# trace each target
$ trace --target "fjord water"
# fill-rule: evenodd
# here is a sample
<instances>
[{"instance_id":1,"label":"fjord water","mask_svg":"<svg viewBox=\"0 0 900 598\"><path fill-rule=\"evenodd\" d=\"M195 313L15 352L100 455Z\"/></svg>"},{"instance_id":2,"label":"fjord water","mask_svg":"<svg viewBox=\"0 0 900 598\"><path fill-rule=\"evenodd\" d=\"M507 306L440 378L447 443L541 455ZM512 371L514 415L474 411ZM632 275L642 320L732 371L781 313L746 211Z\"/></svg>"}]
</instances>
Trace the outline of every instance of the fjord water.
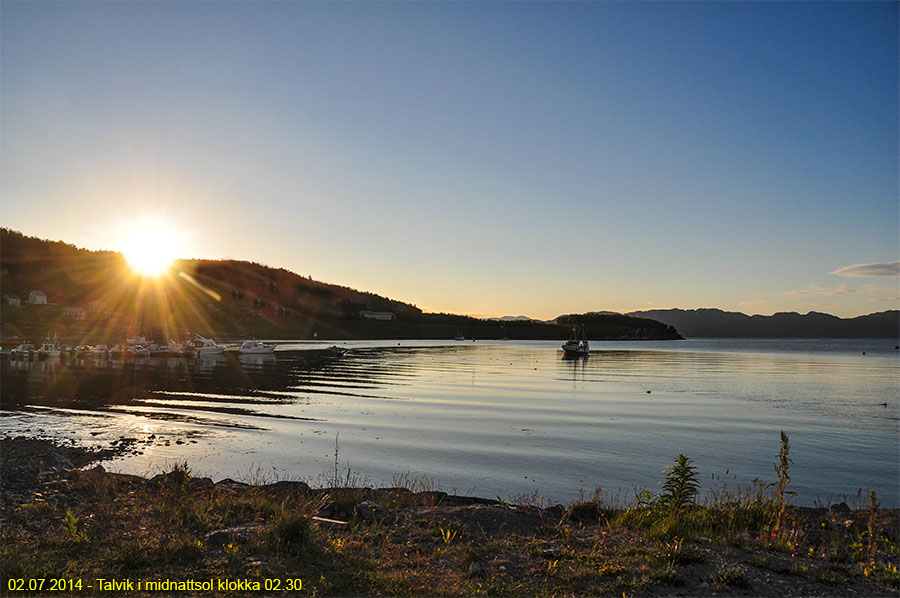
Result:
<instances>
[{"instance_id":1,"label":"fjord water","mask_svg":"<svg viewBox=\"0 0 900 598\"><path fill-rule=\"evenodd\" d=\"M0 430L4 436L45 434L89 443L128 442L144 451L106 463L107 469L149 475L186 459L195 474L249 480L301 479L323 482L337 470L342 477L349 470L376 485L393 485L401 476L426 477L446 491L505 499L534 492L550 501L567 501L598 486L627 501L636 487L657 490L664 470L680 452L695 460L705 489L744 486L756 478L772 482L781 429L791 437L792 483L799 505L847 499L852 506L859 490L876 490L884 506L897 506L900 463L900 355L892 340L767 340L719 339L657 342L593 342L589 359L564 360L557 342L484 342L394 341L341 343L352 350L342 358L330 355L322 343L282 343L274 356L226 356L215 359L169 358L3 361Z\"/></svg>"}]
</instances>

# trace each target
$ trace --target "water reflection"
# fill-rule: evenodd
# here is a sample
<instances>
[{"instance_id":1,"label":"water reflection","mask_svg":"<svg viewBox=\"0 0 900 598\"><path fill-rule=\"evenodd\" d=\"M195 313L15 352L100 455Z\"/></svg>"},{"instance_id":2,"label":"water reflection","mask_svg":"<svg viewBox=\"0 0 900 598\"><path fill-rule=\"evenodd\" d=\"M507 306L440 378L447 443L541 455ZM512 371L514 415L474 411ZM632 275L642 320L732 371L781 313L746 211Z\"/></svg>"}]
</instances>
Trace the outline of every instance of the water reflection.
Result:
<instances>
[{"instance_id":1,"label":"water reflection","mask_svg":"<svg viewBox=\"0 0 900 598\"><path fill-rule=\"evenodd\" d=\"M312 476L333 467L335 435L340 432L341 458L352 461L354 470L389 483L393 473L410 469L466 491L476 484L484 496L543 490L561 500L574 497L580 487L655 487L659 472L679 451L692 456L705 473L738 472L746 480L769 476L781 428L789 433L796 452L794 486L808 501L825 492L850 492L869 485L888 503L898 503L897 488L884 486L896 473L898 363L895 356L874 359L873 354L718 350L714 344L640 345L597 344L588 358L564 360L557 344L505 343L407 347L354 345L342 358L321 350L282 350L272 355L227 354L210 358L148 357L127 360L108 356L2 362L1 426L12 433L53 429L70 436L82 429L115 437L125 434L154 441L153 458L189 459L196 470L231 478L261 462L291 477ZM150 462L130 460L118 464L142 474ZM828 481L821 478L823 467L834 473Z\"/></svg>"},{"instance_id":2,"label":"water reflection","mask_svg":"<svg viewBox=\"0 0 900 598\"><path fill-rule=\"evenodd\" d=\"M47 358L43 360L3 360L2 365L3 384L0 388L0 407L9 410L30 406L73 407L81 409L103 409L113 405L131 404L154 393L176 393L188 396L212 393L241 399L251 395L260 403L270 398L282 399L279 395L273 395L268 391L286 391L294 387L298 377L310 377L329 368L334 359L309 352L279 354L278 359L271 355L243 355L229 354L198 358L176 357L141 357L130 359L115 358L107 355Z\"/></svg>"}]
</instances>

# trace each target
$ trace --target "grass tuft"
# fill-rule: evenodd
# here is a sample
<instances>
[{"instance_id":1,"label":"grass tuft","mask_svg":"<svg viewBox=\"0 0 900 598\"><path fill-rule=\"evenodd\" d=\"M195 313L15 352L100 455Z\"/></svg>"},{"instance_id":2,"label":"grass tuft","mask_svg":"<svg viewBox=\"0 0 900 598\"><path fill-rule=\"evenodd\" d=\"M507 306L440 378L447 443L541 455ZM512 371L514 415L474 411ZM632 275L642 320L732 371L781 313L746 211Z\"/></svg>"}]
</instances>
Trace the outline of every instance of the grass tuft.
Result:
<instances>
[{"instance_id":1,"label":"grass tuft","mask_svg":"<svg viewBox=\"0 0 900 598\"><path fill-rule=\"evenodd\" d=\"M730 587L749 588L749 582L747 579L745 570L741 567L736 565L730 565L723 563L710 578L710 582L714 584L719 589Z\"/></svg>"}]
</instances>

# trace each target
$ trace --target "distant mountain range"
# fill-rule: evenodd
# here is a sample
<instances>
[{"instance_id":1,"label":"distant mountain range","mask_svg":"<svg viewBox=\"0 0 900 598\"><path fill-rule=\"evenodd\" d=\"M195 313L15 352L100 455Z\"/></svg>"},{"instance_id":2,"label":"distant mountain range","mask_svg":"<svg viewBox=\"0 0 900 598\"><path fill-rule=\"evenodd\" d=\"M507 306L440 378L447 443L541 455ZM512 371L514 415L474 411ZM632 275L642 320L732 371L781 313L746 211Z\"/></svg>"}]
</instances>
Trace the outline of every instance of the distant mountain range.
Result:
<instances>
[{"instance_id":1,"label":"distant mountain range","mask_svg":"<svg viewBox=\"0 0 900 598\"><path fill-rule=\"evenodd\" d=\"M497 318L489 318L492 320L504 322L509 321L525 321L529 322L536 321L541 321L524 315L512 316L507 315Z\"/></svg>"},{"instance_id":2,"label":"distant mountain range","mask_svg":"<svg viewBox=\"0 0 900 598\"><path fill-rule=\"evenodd\" d=\"M738 312L729 312L718 309L698 309L692 310L668 309L630 312L628 315L656 320L674 327L685 337L758 338L900 338L900 311L894 310L879 312L853 318L841 318L828 314L816 312L801 314L794 312L777 313L770 316L755 315L751 316Z\"/></svg>"}]
</instances>

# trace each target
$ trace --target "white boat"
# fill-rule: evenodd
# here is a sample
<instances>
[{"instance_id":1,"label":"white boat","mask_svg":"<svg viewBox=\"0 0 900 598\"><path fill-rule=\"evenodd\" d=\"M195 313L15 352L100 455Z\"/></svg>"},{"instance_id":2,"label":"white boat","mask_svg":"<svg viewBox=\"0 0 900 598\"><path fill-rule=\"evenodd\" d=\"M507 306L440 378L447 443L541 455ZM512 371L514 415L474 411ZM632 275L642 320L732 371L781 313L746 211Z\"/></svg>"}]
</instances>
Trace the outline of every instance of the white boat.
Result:
<instances>
[{"instance_id":1,"label":"white boat","mask_svg":"<svg viewBox=\"0 0 900 598\"><path fill-rule=\"evenodd\" d=\"M171 352L168 345L159 345L155 342L151 342L147 347L150 351L152 355L167 355Z\"/></svg>"},{"instance_id":2,"label":"white boat","mask_svg":"<svg viewBox=\"0 0 900 598\"><path fill-rule=\"evenodd\" d=\"M218 344L212 339L196 334L193 343L193 349L195 354L199 356L207 356L224 354L225 346Z\"/></svg>"},{"instance_id":3,"label":"white boat","mask_svg":"<svg viewBox=\"0 0 900 598\"><path fill-rule=\"evenodd\" d=\"M29 343L24 343L19 345L14 349L10 350L10 358L30 358L34 354L35 350L33 345Z\"/></svg>"},{"instance_id":4,"label":"white boat","mask_svg":"<svg viewBox=\"0 0 900 598\"><path fill-rule=\"evenodd\" d=\"M348 348L340 347L336 345L333 345L328 348L328 351L334 355L339 356L346 354L349 350Z\"/></svg>"},{"instance_id":5,"label":"white boat","mask_svg":"<svg viewBox=\"0 0 900 598\"><path fill-rule=\"evenodd\" d=\"M581 326L577 328L573 328L572 337L561 346L564 351L564 356L574 357L581 356L587 356L589 353L589 343L585 335L584 328L585 327Z\"/></svg>"},{"instance_id":6,"label":"white boat","mask_svg":"<svg viewBox=\"0 0 900 598\"><path fill-rule=\"evenodd\" d=\"M126 350L126 354L136 357L149 357L151 353L150 349L142 345L138 344L129 346Z\"/></svg>"},{"instance_id":7,"label":"white boat","mask_svg":"<svg viewBox=\"0 0 900 598\"><path fill-rule=\"evenodd\" d=\"M40 357L56 357L60 356L60 350L58 342L56 340L50 341L50 339L46 339L42 344L38 352Z\"/></svg>"},{"instance_id":8,"label":"white boat","mask_svg":"<svg viewBox=\"0 0 900 598\"><path fill-rule=\"evenodd\" d=\"M242 342L238 350L242 354L269 354L274 352L276 345L273 343L266 343L256 340L247 340Z\"/></svg>"},{"instance_id":9,"label":"white boat","mask_svg":"<svg viewBox=\"0 0 900 598\"><path fill-rule=\"evenodd\" d=\"M459 341L464 341L465 339L461 332L457 332L459 333L454 337L454 340Z\"/></svg>"},{"instance_id":10,"label":"white boat","mask_svg":"<svg viewBox=\"0 0 900 598\"><path fill-rule=\"evenodd\" d=\"M185 347L183 343L179 343L171 339L166 346L167 353L174 356L178 356L184 353Z\"/></svg>"}]
</instances>

